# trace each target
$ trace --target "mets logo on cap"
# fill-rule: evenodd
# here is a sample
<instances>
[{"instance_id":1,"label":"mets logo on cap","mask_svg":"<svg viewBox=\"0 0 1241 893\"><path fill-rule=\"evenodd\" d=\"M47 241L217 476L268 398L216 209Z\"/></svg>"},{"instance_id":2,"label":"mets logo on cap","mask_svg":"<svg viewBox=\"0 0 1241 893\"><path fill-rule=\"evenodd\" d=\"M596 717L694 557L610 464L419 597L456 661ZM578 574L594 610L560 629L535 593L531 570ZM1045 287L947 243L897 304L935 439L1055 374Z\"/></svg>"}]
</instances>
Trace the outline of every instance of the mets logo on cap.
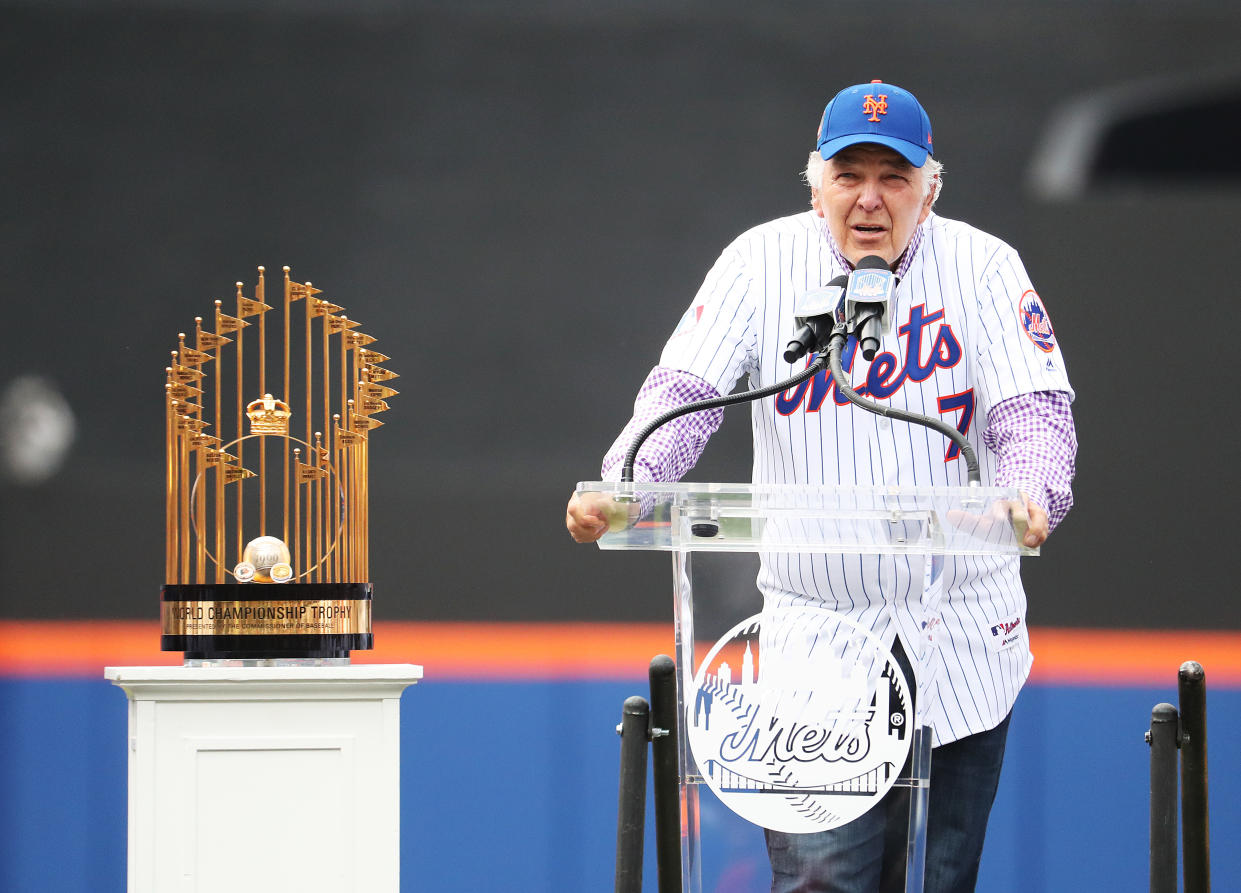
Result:
<instances>
[{"instance_id":1,"label":"mets logo on cap","mask_svg":"<svg viewBox=\"0 0 1241 893\"><path fill-rule=\"evenodd\" d=\"M866 94L864 98L862 109L862 113L868 116L867 120L871 122L880 122L878 115L887 115L887 94L879 93L877 100L874 94Z\"/></svg>"},{"instance_id":2,"label":"mets logo on cap","mask_svg":"<svg viewBox=\"0 0 1241 893\"><path fill-rule=\"evenodd\" d=\"M1040 298L1034 290L1027 290L1022 295L1018 303L1018 313L1021 326L1034 345L1040 350L1046 353L1054 352L1056 346L1054 333L1049 316Z\"/></svg>"}]
</instances>

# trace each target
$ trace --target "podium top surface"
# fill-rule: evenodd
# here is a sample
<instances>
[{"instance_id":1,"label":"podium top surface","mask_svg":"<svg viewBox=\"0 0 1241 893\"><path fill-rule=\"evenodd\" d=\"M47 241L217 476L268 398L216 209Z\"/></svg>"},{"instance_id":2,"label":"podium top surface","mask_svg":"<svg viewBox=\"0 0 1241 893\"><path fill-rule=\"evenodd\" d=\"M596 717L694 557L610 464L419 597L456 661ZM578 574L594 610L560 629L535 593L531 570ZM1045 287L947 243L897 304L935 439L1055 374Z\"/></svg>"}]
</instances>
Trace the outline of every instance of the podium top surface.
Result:
<instances>
[{"instance_id":1,"label":"podium top surface","mask_svg":"<svg viewBox=\"0 0 1241 893\"><path fill-rule=\"evenodd\" d=\"M822 487L776 484L717 483L630 483L594 481L578 483L577 491L582 498L597 499L611 523L611 530L598 541L601 549L783 553L966 555L1039 555L1022 543L1028 521L1023 500L1016 489L988 487Z\"/></svg>"},{"instance_id":2,"label":"podium top surface","mask_svg":"<svg viewBox=\"0 0 1241 893\"><path fill-rule=\"evenodd\" d=\"M348 698L364 691L374 694L378 692L395 693L423 678L423 667L410 664L362 664L335 666L277 666L197 667L175 666L105 667L104 677L125 690L130 697L166 697L175 691L181 696L210 698L245 693L246 697L277 698L312 692L316 697Z\"/></svg>"}]
</instances>

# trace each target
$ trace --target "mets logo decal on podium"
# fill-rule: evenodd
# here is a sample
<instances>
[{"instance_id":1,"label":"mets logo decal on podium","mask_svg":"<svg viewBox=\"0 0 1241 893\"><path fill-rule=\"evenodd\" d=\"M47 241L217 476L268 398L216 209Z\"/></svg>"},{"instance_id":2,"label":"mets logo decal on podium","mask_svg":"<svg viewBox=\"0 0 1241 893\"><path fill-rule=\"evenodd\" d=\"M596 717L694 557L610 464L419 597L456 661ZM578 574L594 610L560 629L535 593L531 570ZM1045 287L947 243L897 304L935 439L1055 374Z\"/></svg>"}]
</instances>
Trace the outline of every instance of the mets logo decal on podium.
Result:
<instances>
[{"instance_id":1,"label":"mets logo decal on podium","mask_svg":"<svg viewBox=\"0 0 1241 893\"><path fill-rule=\"evenodd\" d=\"M1054 333L1049 316L1040 298L1034 290L1027 290L1022 295L1018 305L1019 319L1024 330L1034 345L1040 350L1046 353L1052 353L1056 346Z\"/></svg>"}]
</instances>

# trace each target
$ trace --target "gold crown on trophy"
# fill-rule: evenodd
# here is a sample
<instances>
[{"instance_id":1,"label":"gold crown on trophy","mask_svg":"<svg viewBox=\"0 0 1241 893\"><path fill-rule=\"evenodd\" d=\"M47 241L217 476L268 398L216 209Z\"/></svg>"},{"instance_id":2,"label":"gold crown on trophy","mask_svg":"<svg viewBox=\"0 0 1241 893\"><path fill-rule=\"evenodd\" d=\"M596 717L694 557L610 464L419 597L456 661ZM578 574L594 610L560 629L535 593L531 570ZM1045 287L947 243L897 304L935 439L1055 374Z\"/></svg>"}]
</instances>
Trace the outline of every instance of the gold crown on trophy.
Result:
<instances>
[{"instance_id":1,"label":"gold crown on trophy","mask_svg":"<svg viewBox=\"0 0 1241 893\"><path fill-rule=\"evenodd\" d=\"M264 394L262 398L257 399L246 405L246 414L250 421L250 434L270 434L287 436L289 432L289 421L292 414L287 403L274 397L270 394Z\"/></svg>"}]
</instances>

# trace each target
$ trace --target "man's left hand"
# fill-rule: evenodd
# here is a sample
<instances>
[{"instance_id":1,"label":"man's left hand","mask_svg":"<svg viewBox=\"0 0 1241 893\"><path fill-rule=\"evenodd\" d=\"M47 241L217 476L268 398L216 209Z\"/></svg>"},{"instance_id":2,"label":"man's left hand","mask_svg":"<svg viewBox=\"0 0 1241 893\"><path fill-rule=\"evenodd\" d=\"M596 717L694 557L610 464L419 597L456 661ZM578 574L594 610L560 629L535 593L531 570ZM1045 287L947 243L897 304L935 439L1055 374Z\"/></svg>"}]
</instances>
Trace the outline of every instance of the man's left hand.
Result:
<instances>
[{"instance_id":1,"label":"man's left hand","mask_svg":"<svg viewBox=\"0 0 1241 893\"><path fill-rule=\"evenodd\" d=\"M1037 548L1043 544L1049 535L1049 521L1046 512L1035 502L1022 494L1026 502L1026 510L1028 518L1028 526L1023 541L1024 545L1031 548Z\"/></svg>"}]
</instances>

